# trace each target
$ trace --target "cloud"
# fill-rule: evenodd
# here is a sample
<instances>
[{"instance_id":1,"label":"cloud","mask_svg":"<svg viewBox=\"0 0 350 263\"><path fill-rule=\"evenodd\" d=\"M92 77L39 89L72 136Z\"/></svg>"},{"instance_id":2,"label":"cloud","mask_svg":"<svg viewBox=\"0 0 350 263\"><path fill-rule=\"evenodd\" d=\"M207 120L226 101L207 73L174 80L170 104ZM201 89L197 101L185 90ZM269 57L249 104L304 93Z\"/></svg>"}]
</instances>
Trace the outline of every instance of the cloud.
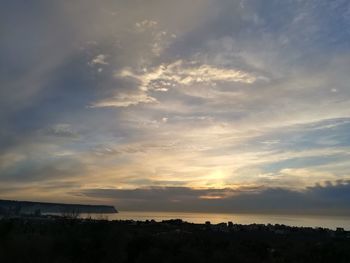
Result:
<instances>
[{"instance_id":1,"label":"cloud","mask_svg":"<svg viewBox=\"0 0 350 263\"><path fill-rule=\"evenodd\" d=\"M197 62L188 62L181 60L168 64L163 64L153 69L149 70L145 69L146 72L138 74L133 72L129 69L125 69L117 73L116 77L133 79L139 82L139 86L140 90L158 90L167 89L175 85L191 85L200 83L201 84L212 84L216 82L239 82L249 84L256 82L256 77L252 74L240 70L221 68L206 64L200 64Z\"/></svg>"},{"instance_id":2,"label":"cloud","mask_svg":"<svg viewBox=\"0 0 350 263\"><path fill-rule=\"evenodd\" d=\"M157 0L144 4L139 1L63 1L48 5L40 1L21 9L17 0L2 4L0 15L4 18L3 29L4 37L0 44L0 178L2 188L15 189L11 196L39 197L50 182L58 186L50 198L75 198L62 186L70 180L74 181L78 191L84 189L143 188L149 186L183 186L191 190L173 190L185 192L186 200L192 200L188 192L204 188L212 188L218 191L196 191L194 206L207 202L221 206L234 191L218 189L245 186L258 186L260 194L267 186L280 201L282 194L295 196L316 183L325 180L349 179L350 116L349 63L349 17L350 3L343 1L312 0L308 1L288 1L288 6L273 0L263 4L252 1L219 1L199 0L190 4L185 0ZM86 202L93 202L99 198L84 196ZM43 17L48 23L39 23L37 16ZM174 203L182 204L174 192ZM45 197L51 196L47 189ZM333 191L342 191L340 186Z\"/></svg>"},{"instance_id":3,"label":"cloud","mask_svg":"<svg viewBox=\"0 0 350 263\"><path fill-rule=\"evenodd\" d=\"M63 179L72 179L75 177L81 176L86 169L80 160L72 158L71 156L65 156L53 158L46 158L42 157L41 159L30 157L32 156L28 156L19 160L11 165L5 166L1 171L0 181L3 183L20 183L23 185L28 184L32 184L36 182L43 182L54 181L58 182Z\"/></svg>"},{"instance_id":4,"label":"cloud","mask_svg":"<svg viewBox=\"0 0 350 263\"><path fill-rule=\"evenodd\" d=\"M154 56L159 57L162 53L171 43L176 37L176 35L168 32L167 30L161 27L157 21L151 20L147 20L148 19L136 23L136 32L139 33L145 34L150 36L151 40L148 46Z\"/></svg>"},{"instance_id":5,"label":"cloud","mask_svg":"<svg viewBox=\"0 0 350 263\"><path fill-rule=\"evenodd\" d=\"M135 24L137 28L143 31L147 29L154 28L158 25L158 22L153 20L144 20L140 22L136 22L136 24Z\"/></svg>"},{"instance_id":6,"label":"cloud","mask_svg":"<svg viewBox=\"0 0 350 263\"><path fill-rule=\"evenodd\" d=\"M118 209L123 210L170 211L222 212L239 213L239 212L260 213L312 214L343 215L350 215L350 181L341 180L333 183L329 182L323 185L318 185L299 191L290 190L285 188L276 188L262 187L235 189L226 188L222 189L196 189L184 187L155 187L136 189L87 189L73 194L105 199L117 205Z\"/></svg>"},{"instance_id":7,"label":"cloud","mask_svg":"<svg viewBox=\"0 0 350 263\"><path fill-rule=\"evenodd\" d=\"M107 56L103 54L100 54L98 55L94 58L93 58L89 64L93 66L96 65L108 65L110 64L106 61L107 57Z\"/></svg>"},{"instance_id":8,"label":"cloud","mask_svg":"<svg viewBox=\"0 0 350 263\"><path fill-rule=\"evenodd\" d=\"M137 92L139 93L131 94L119 94L111 98L105 99L97 102L91 105L91 108L112 107L127 107L140 104L156 103L157 99L148 95L147 94L142 92Z\"/></svg>"},{"instance_id":9,"label":"cloud","mask_svg":"<svg viewBox=\"0 0 350 263\"><path fill-rule=\"evenodd\" d=\"M2 170L12 166L21 161L24 159L25 159L25 155L21 154L13 153L6 153L1 155L0 156L0 170Z\"/></svg>"},{"instance_id":10,"label":"cloud","mask_svg":"<svg viewBox=\"0 0 350 263\"><path fill-rule=\"evenodd\" d=\"M50 136L59 137L74 138L78 138L79 136L77 132L75 132L70 124L66 124L62 123L63 124L56 124L51 126L44 130L43 131L44 134Z\"/></svg>"},{"instance_id":11,"label":"cloud","mask_svg":"<svg viewBox=\"0 0 350 263\"><path fill-rule=\"evenodd\" d=\"M143 73L136 74L130 69L126 68L115 74L116 78L128 79L132 81L136 81L138 86L139 91L136 93L118 93L114 96L100 101L93 104L91 107L126 107L143 103L154 103L158 100L148 94L152 91L165 92L177 86L189 86L197 84L212 85L216 85L216 82L238 82L248 84L254 83L256 79L252 74L238 70L230 69L220 68L205 64L195 65L199 63L191 62L191 63L180 60L167 65L163 64L158 67L154 68L149 71L145 68Z\"/></svg>"}]
</instances>

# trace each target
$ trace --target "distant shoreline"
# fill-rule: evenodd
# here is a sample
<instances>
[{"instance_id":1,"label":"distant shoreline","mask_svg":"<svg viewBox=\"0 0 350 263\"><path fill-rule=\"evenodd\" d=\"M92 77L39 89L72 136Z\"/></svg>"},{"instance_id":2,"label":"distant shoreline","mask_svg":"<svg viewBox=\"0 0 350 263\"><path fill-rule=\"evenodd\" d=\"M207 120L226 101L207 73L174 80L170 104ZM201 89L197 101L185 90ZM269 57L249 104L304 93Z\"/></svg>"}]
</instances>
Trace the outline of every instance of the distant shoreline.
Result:
<instances>
[{"instance_id":1,"label":"distant shoreline","mask_svg":"<svg viewBox=\"0 0 350 263\"><path fill-rule=\"evenodd\" d=\"M94 213L113 214L118 212L113 206L107 205L97 205L75 204L58 203L42 202L27 201L5 200L0 200L0 214L10 214L14 215L27 214L45 214L52 213L71 214L90 213Z\"/></svg>"}]
</instances>

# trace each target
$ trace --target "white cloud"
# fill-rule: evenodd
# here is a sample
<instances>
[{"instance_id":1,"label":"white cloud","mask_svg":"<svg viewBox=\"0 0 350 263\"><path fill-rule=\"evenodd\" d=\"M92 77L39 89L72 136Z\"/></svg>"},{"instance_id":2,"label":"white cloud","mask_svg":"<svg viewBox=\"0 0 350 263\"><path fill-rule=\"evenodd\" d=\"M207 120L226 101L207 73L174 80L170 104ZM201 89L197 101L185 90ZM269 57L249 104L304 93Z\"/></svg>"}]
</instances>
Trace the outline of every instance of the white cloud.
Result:
<instances>
[{"instance_id":1,"label":"white cloud","mask_svg":"<svg viewBox=\"0 0 350 263\"><path fill-rule=\"evenodd\" d=\"M125 68L114 75L119 78L135 80L138 82L138 89L137 93L121 93L93 104L92 107L126 107L143 103L154 103L158 100L148 94L151 91L165 92L174 87L179 85L189 87L194 84L216 84L216 82L238 82L248 84L250 84L256 81L256 77L252 74L240 70L221 68L206 64L198 65L198 63L192 62L190 63L179 60L175 62L167 65L163 64L149 71L147 69L143 69L142 73L134 73L131 68Z\"/></svg>"},{"instance_id":2,"label":"white cloud","mask_svg":"<svg viewBox=\"0 0 350 263\"><path fill-rule=\"evenodd\" d=\"M111 98L105 99L95 103L91 106L92 108L105 107L126 107L143 103L154 103L158 101L153 97L149 96L145 93L139 92L141 93L131 94L124 94L126 93L119 94Z\"/></svg>"},{"instance_id":3,"label":"white cloud","mask_svg":"<svg viewBox=\"0 0 350 263\"><path fill-rule=\"evenodd\" d=\"M107 56L103 54L100 54L98 55L94 58L92 60L89 64L93 66L94 65L106 65L110 64L106 61L107 57Z\"/></svg>"},{"instance_id":4,"label":"white cloud","mask_svg":"<svg viewBox=\"0 0 350 263\"><path fill-rule=\"evenodd\" d=\"M160 90L164 91L174 85L182 85L187 86L198 83L206 84L220 82L238 82L247 84L251 84L256 81L256 77L252 74L241 70L221 68L206 64L198 65L200 63L194 62L186 62L182 60L179 60L170 64L163 64L145 73L135 73L131 70L127 68L117 73L115 77L124 78L129 78L137 80L139 83L139 88L144 91L151 90Z\"/></svg>"},{"instance_id":5,"label":"white cloud","mask_svg":"<svg viewBox=\"0 0 350 263\"><path fill-rule=\"evenodd\" d=\"M147 20L147 19L140 22L137 22L135 25L137 29L143 31L147 29L151 29L156 27L158 24L158 22L153 20Z\"/></svg>"}]
</instances>

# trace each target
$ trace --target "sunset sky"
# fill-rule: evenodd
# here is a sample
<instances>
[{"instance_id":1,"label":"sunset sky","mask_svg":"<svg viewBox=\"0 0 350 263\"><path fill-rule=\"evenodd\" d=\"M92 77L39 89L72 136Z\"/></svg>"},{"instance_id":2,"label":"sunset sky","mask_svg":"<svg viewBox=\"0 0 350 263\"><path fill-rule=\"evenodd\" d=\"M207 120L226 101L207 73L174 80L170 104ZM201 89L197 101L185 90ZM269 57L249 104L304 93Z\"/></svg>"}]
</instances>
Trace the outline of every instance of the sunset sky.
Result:
<instances>
[{"instance_id":1,"label":"sunset sky","mask_svg":"<svg viewBox=\"0 0 350 263\"><path fill-rule=\"evenodd\" d=\"M103 204L111 204L122 210L233 212L261 212L350 214L350 2L346 0L132 0L31 0L5 0L0 2L0 199L6 199Z\"/></svg>"}]
</instances>

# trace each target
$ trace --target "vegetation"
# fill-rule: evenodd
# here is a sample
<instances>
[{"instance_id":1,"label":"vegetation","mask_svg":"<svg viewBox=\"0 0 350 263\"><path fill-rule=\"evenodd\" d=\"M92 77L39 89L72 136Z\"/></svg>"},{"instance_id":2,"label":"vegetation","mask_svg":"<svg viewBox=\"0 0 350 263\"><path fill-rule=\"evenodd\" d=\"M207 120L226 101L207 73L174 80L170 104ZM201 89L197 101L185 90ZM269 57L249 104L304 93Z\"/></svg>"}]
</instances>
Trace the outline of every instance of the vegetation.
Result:
<instances>
[{"instance_id":1,"label":"vegetation","mask_svg":"<svg viewBox=\"0 0 350 263\"><path fill-rule=\"evenodd\" d=\"M209 223L203 225L186 223L179 220L172 220L160 222L150 221L145 222L93 220L50 218L14 218L0 220L0 262L4 263L29 262L50 262L57 263L82 262L86 263L91 262L182 262L277 262L350 262L350 244L349 233L341 229L334 231L323 229L299 228L280 225L246 225L225 224L213 225Z\"/></svg>"}]
</instances>

